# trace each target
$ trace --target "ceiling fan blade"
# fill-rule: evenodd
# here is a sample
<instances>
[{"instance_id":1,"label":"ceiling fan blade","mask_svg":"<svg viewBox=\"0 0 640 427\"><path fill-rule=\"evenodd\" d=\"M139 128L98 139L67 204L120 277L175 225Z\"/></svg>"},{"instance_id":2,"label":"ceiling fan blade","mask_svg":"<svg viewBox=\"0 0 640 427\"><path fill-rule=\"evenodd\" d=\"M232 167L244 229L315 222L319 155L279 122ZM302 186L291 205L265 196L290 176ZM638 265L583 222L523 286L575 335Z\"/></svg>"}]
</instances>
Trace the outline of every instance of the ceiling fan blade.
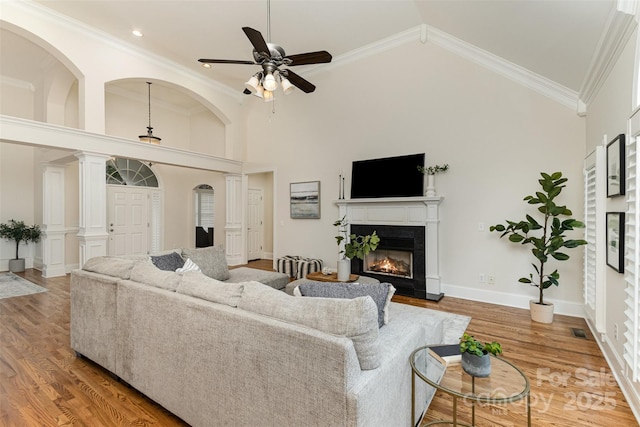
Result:
<instances>
[{"instance_id":1,"label":"ceiling fan blade","mask_svg":"<svg viewBox=\"0 0 640 427\"><path fill-rule=\"evenodd\" d=\"M283 70L283 75L295 86L302 90L303 92L308 93L315 91L316 87L311 83L300 76L291 71L287 69L288 70Z\"/></svg>"},{"instance_id":2,"label":"ceiling fan blade","mask_svg":"<svg viewBox=\"0 0 640 427\"><path fill-rule=\"evenodd\" d=\"M236 60L216 59L198 59L199 62L204 63L210 63L231 64L241 64L252 65L256 65L255 62L251 61L243 60Z\"/></svg>"},{"instance_id":3,"label":"ceiling fan blade","mask_svg":"<svg viewBox=\"0 0 640 427\"><path fill-rule=\"evenodd\" d=\"M247 95L251 95L252 93L249 89L245 88L243 91L243 94Z\"/></svg>"},{"instance_id":4,"label":"ceiling fan blade","mask_svg":"<svg viewBox=\"0 0 640 427\"><path fill-rule=\"evenodd\" d=\"M256 30L249 27L242 27L243 30L253 46L256 52L266 55L267 59L271 57L269 48L268 48L267 44L264 39L260 32Z\"/></svg>"},{"instance_id":5,"label":"ceiling fan blade","mask_svg":"<svg viewBox=\"0 0 640 427\"><path fill-rule=\"evenodd\" d=\"M332 55L326 51L315 51L317 52L312 52L300 54L292 55L284 57L292 62L288 66L306 65L309 64L326 63L330 63L332 59Z\"/></svg>"}]
</instances>

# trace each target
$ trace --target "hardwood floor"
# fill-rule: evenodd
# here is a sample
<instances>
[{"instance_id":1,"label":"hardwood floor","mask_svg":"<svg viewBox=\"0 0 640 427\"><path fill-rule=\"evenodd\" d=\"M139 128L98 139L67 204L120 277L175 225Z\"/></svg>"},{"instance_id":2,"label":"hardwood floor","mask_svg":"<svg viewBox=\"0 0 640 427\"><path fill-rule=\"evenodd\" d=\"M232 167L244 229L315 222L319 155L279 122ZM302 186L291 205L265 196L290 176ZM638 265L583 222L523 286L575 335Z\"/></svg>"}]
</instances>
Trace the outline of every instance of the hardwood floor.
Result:
<instances>
[{"instance_id":1,"label":"hardwood floor","mask_svg":"<svg viewBox=\"0 0 640 427\"><path fill-rule=\"evenodd\" d=\"M44 280L38 271L28 270L20 276L48 289L46 293L0 300L0 427L95 426L183 426L187 425L141 394L112 378L108 372L87 360L76 357L69 345L69 276ZM619 388L615 384L608 368L583 319L558 316L552 325L535 324L530 321L528 311L446 297L438 303L397 296L394 301L456 313L468 313L473 317L468 330L480 340L500 340L505 351L504 356L523 369L531 381L533 426L634 426L638 425ZM512 404L481 408L476 411L477 426L526 426L525 405ZM449 397L438 393L432 403L424 423L437 418L450 418L451 404ZM581 328L587 332L587 340L573 337L569 328ZM249 263L254 268L271 269L271 260ZM469 409L463 405L459 412L463 417L469 414Z\"/></svg>"}]
</instances>

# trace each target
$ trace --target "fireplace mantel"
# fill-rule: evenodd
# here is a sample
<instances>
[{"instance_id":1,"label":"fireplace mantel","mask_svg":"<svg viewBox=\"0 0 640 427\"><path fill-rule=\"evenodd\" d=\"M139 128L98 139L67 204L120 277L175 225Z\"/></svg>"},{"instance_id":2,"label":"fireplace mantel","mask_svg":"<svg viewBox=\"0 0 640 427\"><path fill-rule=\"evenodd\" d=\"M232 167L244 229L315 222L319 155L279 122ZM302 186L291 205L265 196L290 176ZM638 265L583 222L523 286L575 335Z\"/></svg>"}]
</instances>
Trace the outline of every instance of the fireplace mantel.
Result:
<instances>
[{"instance_id":1,"label":"fireplace mantel","mask_svg":"<svg viewBox=\"0 0 640 427\"><path fill-rule=\"evenodd\" d=\"M425 258L426 274L426 300L440 300L443 295L440 291L438 230L439 226L439 206L444 197L408 197L406 198L339 199L333 202L339 207L339 218L345 217L349 225L348 231L350 234L350 224L357 224L368 225L372 224L406 226L425 226L426 250Z\"/></svg>"}]
</instances>

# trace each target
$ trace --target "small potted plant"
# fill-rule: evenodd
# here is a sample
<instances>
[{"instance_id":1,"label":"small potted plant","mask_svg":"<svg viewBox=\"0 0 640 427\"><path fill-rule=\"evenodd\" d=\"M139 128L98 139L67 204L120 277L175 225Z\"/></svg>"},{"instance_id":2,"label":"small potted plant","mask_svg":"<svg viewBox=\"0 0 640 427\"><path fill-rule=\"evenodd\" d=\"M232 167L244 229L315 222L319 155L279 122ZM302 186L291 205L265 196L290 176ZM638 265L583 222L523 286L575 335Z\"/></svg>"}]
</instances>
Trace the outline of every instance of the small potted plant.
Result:
<instances>
[{"instance_id":1,"label":"small potted plant","mask_svg":"<svg viewBox=\"0 0 640 427\"><path fill-rule=\"evenodd\" d=\"M24 258L19 258L19 248L20 242L24 241L26 243L31 241L35 243L39 241L41 236L41 231L38 225L28 226L22 221L16 221L12 219L7 223L0 224L0 238L4 238L8 240L14 240L16 247L16 258L9 260L9 270L12 272L21 272L25 270L25 262Z\"/></svg>"},{"instance_id":2,"label":"small potted plant","mask_svg":"<svg viewBox=\"0 0 640 427\"><path fill-rule=\"evenodd\" d=\"M474 377L486 377L490 375L491 369L491 365L490 354L497 355L502 354L502 349L501 344L495 341L488 343L482 343L467 333L464 333L460 340L461 362L463 370Z\"/></svg>"},{"instance_id":3,"label":"small potted plant","mask_svg":"<svg viewBox=\"0 0 640 427\"><path fill-rule=\"evenodd\" d=\"M353 234L347 235L347 224L346 217L344 217L332 224L339 228L339 235L334 236L339 247L344 240L344 249L339 252L342 256L338 261L337 268L337 279L340 281L348 281L351 273L351 259L356 258L363 260L367 254L376 250L381 240L374 230L371 235L362 236Z\"/></svg>"},{"instance_id":4,"label":"small potted plant","mask_svg":"<svg viewBox=\"0 0 640 427\"><path fill-rule=\"evenodd\" d=\"M425 167L418 165L417 168L421 173L427 176L427 184L425 196L429 197L436 197L435 186L435 176L437 173L446 172L449 168L448 164L441 165L443 166L438 165Z\"/></svg>"},{"instance_id":5,"label":"small potted plant","mask_svg":"<svg viewBox=\"0 0 640 427\"><path fill-rule=\"evenodd\" d=\"M501 224L491 226L489 230L502 233L500 237L508 236L510 242L529 246L535 259L535 263L531 263L536 273L519 279L519 282L537 287L539 291L539 299L530 301L530 309L532 320L542 323L551 323L553 319L554 304L544 302L544 291L552 285L559 286L559 274L557 269L550 273L545 268L552 258L558 261L566 261L570 257L562 250L574 248L588 243L581 239L569 239L565 233L576 228L584 228L584 223L569 217L573 212L564 205L557 204L555 200L565 186L567 178L563 178L561 172L556 172L552 174L541 173L542 178L538 180L543 190L523 198L531 205L537 205L537 211L542 214L541 220L537 220L527 213L525 219L520 221L511 221L507 220L505 225ZM561 222L560 217L566 217Z\"/></svg>"}]
</instances>

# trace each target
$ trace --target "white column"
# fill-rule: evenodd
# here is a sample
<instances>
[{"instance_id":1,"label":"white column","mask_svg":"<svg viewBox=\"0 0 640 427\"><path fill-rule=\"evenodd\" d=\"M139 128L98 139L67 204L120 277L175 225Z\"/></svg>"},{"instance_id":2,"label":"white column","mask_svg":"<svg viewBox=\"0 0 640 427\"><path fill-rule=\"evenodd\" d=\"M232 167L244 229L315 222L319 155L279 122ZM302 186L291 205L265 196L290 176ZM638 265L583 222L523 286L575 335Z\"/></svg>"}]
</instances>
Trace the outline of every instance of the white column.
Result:
<instances>
[{"instance_id":1,"label":"white column","mask_svg":"<svg viewBox=\"0 0 640 427\"><path fill-rule=\"evenodd\" d=\"M75 155L79 160L79 204L80 208L78 237L79 241L79 261L81 268L89 258L107 255L107 248L108 234L106 228L106 215L107 209L106 202L106 161L111 157L89 153L79 153Z\"/></svg>"},{"instance_id":2,"label":"white column","mask_svg":"<svg viewBox=\"0 0 640 427\"><path fill-rule=\"evenodd\" d=\"M427 299L432 300L439 300L443 296L441 292L441 278L439 274L439 205L442 199L441 197L428 197L424 202L427 209L426 215L425 232L425 254L426 260L425 264L426 272L426 285Z\"/></svg>"},{"instance_id":3,"label":"white column","mask_svg":"<svg viewBox=\"0 0 640 427\"><path fill-rule=\"evenodd\" d=\"M36 265L40 264L43 278L63 276L66 274L65 255L65 166L44 163L42 167L42 203L43 209L41 245L41 259L36 259Z\"/></svg>"},{"instance_id":4,"label":"white column","mask_svg":"<svg viewBox=\"0 0 640 427\"><path fill-rule=\"evenodd\" d=\"M228 265L236 265L246 263L244 231L244 219L243 208L245 204L243 194L242 176L234 174L225 175L226 189L226 212L225 235L225 247Z\"/></svg>"}]
</instances>

